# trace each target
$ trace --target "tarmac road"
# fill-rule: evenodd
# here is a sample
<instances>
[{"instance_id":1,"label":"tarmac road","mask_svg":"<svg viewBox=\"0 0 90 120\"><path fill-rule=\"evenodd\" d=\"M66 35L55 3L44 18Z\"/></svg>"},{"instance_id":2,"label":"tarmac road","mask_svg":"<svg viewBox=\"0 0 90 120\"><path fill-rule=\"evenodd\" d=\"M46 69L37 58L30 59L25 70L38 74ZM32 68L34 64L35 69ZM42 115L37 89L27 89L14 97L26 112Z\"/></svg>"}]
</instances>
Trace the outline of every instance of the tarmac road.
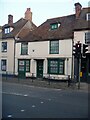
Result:
<instances>
[{"instance_id":1,"label":"tarmac road","mask_svg":"<svg viewBox=\"0 0 90 120\"><path fill-rule=\"evenodd\" d=\"M65 90L59 89L47 88L32 86L24 85L20 84L3 82L2 87L2 108L3 118L87 118L88 116L88 93L83 91L71 90Z\"/></svg>"}]
</instances>

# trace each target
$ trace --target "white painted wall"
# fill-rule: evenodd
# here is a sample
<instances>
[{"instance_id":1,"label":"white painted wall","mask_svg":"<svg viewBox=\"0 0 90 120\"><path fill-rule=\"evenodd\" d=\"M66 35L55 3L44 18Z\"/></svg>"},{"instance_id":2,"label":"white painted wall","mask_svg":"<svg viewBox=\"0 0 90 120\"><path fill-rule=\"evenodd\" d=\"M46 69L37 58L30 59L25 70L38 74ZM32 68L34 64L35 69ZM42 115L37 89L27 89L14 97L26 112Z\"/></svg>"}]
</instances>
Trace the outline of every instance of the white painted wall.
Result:
<instances>
[{"instance_id":1,"label":"white painted wall","mask_svg":"<svg viewBox=\"0 0 90 120\"><path fill-rule=\"evenodd\" d=\"M7 60L7 72L11 74L13 74L14 66L14 39L8 39L4 40L0 40L0 60L5 59ZM1 46L2 42L7 42L7 52L1 52ZM0 69L1 71L1 66ZM0 62L0 64L1 64L1 63Z\"/></svg>"},{"instance_id":2,"label":"white painted wall","mask_svg":"<svg viewBox=\"0 0 90 120\"><path fill-rule=\"evenodd\" d=\"M47 74L47 63L48 65L47 60L48 62L47 58L63 58L68 58L68 60L66 59L65 62L65 76L63 75L61 76L62 75L57 75L62 77L68 76L66 75L71 75L71 70L72 54L72 39L67 39L69 40L59 40L59 54L49 54L49 45L50 45L49 41L45 41L31 42L28 43L28 55L21 55L21 43L16 43L16 48L15 63L15 72L18 73L18 59L31 59L30 64L30 74L27 74L28 77L29 75L30 77L31 73L36 73L36 60L33 59L44 59L44 69L43 73L46 74Z\"/></svg>"},{"instance_id":3,"label":"white painted wall","mask_svg":"<svg viewBox=\"0 0 90 120\"><path fill-rule=\"evenodd\" d=\"M41 42L33 42L29 43L29 47L30 45L29 50L29 54L31 57L32 58L36 58L39 57L37 58L42 57L43 58L44 56L44 58L48 55L49 51L48 47L49 41L45 41ZM33 51L34 49L34 53Z\"/></svg>"},{"instance_id":4,"label":"white painted wall","mask_svg":"<svg viewBox=\"0 0 90 120\"><path fill-rule=\"evenodd\" d=\"M34 42L29 42L28 45L28 56L26 55L27 56L23 55L23 56L21 54L21 43L16 43L16 57L22 58L22 57L26 57L24 58L28 57L29 55L31 58L35 58L39 57L37 58L42 57L42 58L45 57L50 57L48 56L53 57L59 57L57 56L62 57L72 57L72 40L71 39L69 40L60 40L59 43L59 54L49 54L49 41L44 41L40 42L42 41Z\"/></svg>"},{"instance_id":5,"label":"white painted wall","mask_svg":"<svg viewBox=\"0 0 90 120\"><path fill-rule=\"evenodd\" d=\"M87 30L83 31L85 30L81 31L78 31L74 32L74 38L75 44L78 40L79 41L84 44L85 44L85 34L86 32L90 32L90 31ZM89 53L90 51L90 44L88 47Z\"/></svg>"},{"instance_id":6,"label":"white painted wall","mask_svg":"<svg viewBox=\"0 0 90 120\"><path fill-rule=\"evenodd\" d=\"M77 31L75 32L74 33L74 38L75 44L78 40L79 41L84 44L85 42L85 33L89 31Z\"/></svg>"}]
</instances>

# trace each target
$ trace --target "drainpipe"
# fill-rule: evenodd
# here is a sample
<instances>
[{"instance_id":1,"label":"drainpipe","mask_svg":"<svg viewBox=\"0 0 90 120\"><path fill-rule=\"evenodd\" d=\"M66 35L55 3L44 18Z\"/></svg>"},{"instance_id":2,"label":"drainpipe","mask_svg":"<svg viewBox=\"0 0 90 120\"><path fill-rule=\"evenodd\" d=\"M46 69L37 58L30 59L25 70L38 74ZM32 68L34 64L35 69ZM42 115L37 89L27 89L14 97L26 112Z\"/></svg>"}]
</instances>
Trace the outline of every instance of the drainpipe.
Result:
<instances>
[{"instance_id":1,"label":"drainpipe","mask_svg":"<svg viewBox=\"0 0 90 120\"><path fill-rule=\"evenodd\" d=\"M16 44L19 39L20 41L20 38L19 37L15 37L14 40L14 68L13 71L15 76L15 57L16 51L15 53L16 49Z\"/></svg>"},{"instance_id":2,"label":"drainpipe","mask_svg":"<svg viewBox=\"0 0 90 120\"><path fill-rule=\"evenodd\" d=\"M13 72L14 76L15 74L15 49L16 43L16 39L14 37L14 61Z\"/></svg>"},{"instance_id":3,"label":"drainpipe","mask_svg":"<svg viewBox=\"0 0 90 120\"><path fill-rule=\"evenodd\" d=\"M67 77L68 75L68 62L69 58L65 59L67 60Z\"/></svg>"},{"instance_id":4,"label":"drainpipe","mask_svg":"<svg viewBox=\"0 0 90 120\"><path fill-rule=\"evenodd\" d=\"M71 80L73 80L74 76L74 68L73 61L74 63L73 59L74 61L73 56L73 47L74 41L72 37L72 56L71 69Z\"/></svg>"},{"instance_id":5,"label":"drainpipe","mask_svg":"<svg viewBox=\"0 0 90 120\"><path fill-rule=\"evenodd\" d=\"M14 39L14 63L13 72L15 76L15 56L16 52L15 54L16 46L16 41L20 39L19 37L17 38L16 36Z\"/></svg>"}]
</instances>

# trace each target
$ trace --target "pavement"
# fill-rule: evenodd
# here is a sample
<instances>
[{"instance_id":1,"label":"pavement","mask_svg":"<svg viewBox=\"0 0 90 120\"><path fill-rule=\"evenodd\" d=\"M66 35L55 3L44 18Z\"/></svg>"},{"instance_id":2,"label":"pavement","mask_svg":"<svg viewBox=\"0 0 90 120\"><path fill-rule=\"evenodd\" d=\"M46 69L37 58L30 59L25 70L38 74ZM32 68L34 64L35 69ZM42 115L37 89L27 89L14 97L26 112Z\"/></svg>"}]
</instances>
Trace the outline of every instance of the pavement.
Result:
<instances>
[{"instance_id":1,"label":"pavement","mask_svg":"<svg viewBox=\"0 0 90 120\"><path fill-rule=\"evenodd\" d=\"M52 88L56 89L71 90L76 90L88 92L90 90L88 89L90 84L89 84L85 82L80 82L80 89L78 89L78 83L71 83L69 87L68 86L68 82L64 81L65 82L61 81L49 81L45 79L38 79L24 78L10 77L2 77L2 83L5 82L15 83L19 84L23 84L33 86L41 87Z\"/></svg>"}]
</instances>

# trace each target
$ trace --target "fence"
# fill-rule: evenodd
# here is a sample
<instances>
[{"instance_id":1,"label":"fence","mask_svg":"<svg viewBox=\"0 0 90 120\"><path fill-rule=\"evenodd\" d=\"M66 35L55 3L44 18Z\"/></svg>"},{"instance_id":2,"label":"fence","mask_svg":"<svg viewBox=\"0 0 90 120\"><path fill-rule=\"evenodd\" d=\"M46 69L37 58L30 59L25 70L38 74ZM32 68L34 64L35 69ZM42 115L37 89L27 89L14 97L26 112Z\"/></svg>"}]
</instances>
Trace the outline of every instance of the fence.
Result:
<instances>
[{"instance_id":1,"label":"fence","mask_svg":"<svg viewBox=\"0 0 90 120\"><path fill-rule=\"evenodd\" d=\"M23 83L21 82L26 83L27 82L32 84L33 83L34 84L35 83L39 84L36 82L45 82L49 85L53 84L57 84L62 83L60 84L64 83L67 84L68 87L72 85L75 85L75 82L72 82L71 78L70 80L70 76L67 76L64 78L59 79L59 77L56 77L56 78L49 74L44 73L43 76L43 78L36 78L36 73L32 73L31 76L23 78L21 77L18 76L20 75L16 75L11 72L7 72L7 71L3 73L2 74L2 80L6 80L7 82L7 80L11 82L14 82Z\"/></svg>"}]
</instances>

